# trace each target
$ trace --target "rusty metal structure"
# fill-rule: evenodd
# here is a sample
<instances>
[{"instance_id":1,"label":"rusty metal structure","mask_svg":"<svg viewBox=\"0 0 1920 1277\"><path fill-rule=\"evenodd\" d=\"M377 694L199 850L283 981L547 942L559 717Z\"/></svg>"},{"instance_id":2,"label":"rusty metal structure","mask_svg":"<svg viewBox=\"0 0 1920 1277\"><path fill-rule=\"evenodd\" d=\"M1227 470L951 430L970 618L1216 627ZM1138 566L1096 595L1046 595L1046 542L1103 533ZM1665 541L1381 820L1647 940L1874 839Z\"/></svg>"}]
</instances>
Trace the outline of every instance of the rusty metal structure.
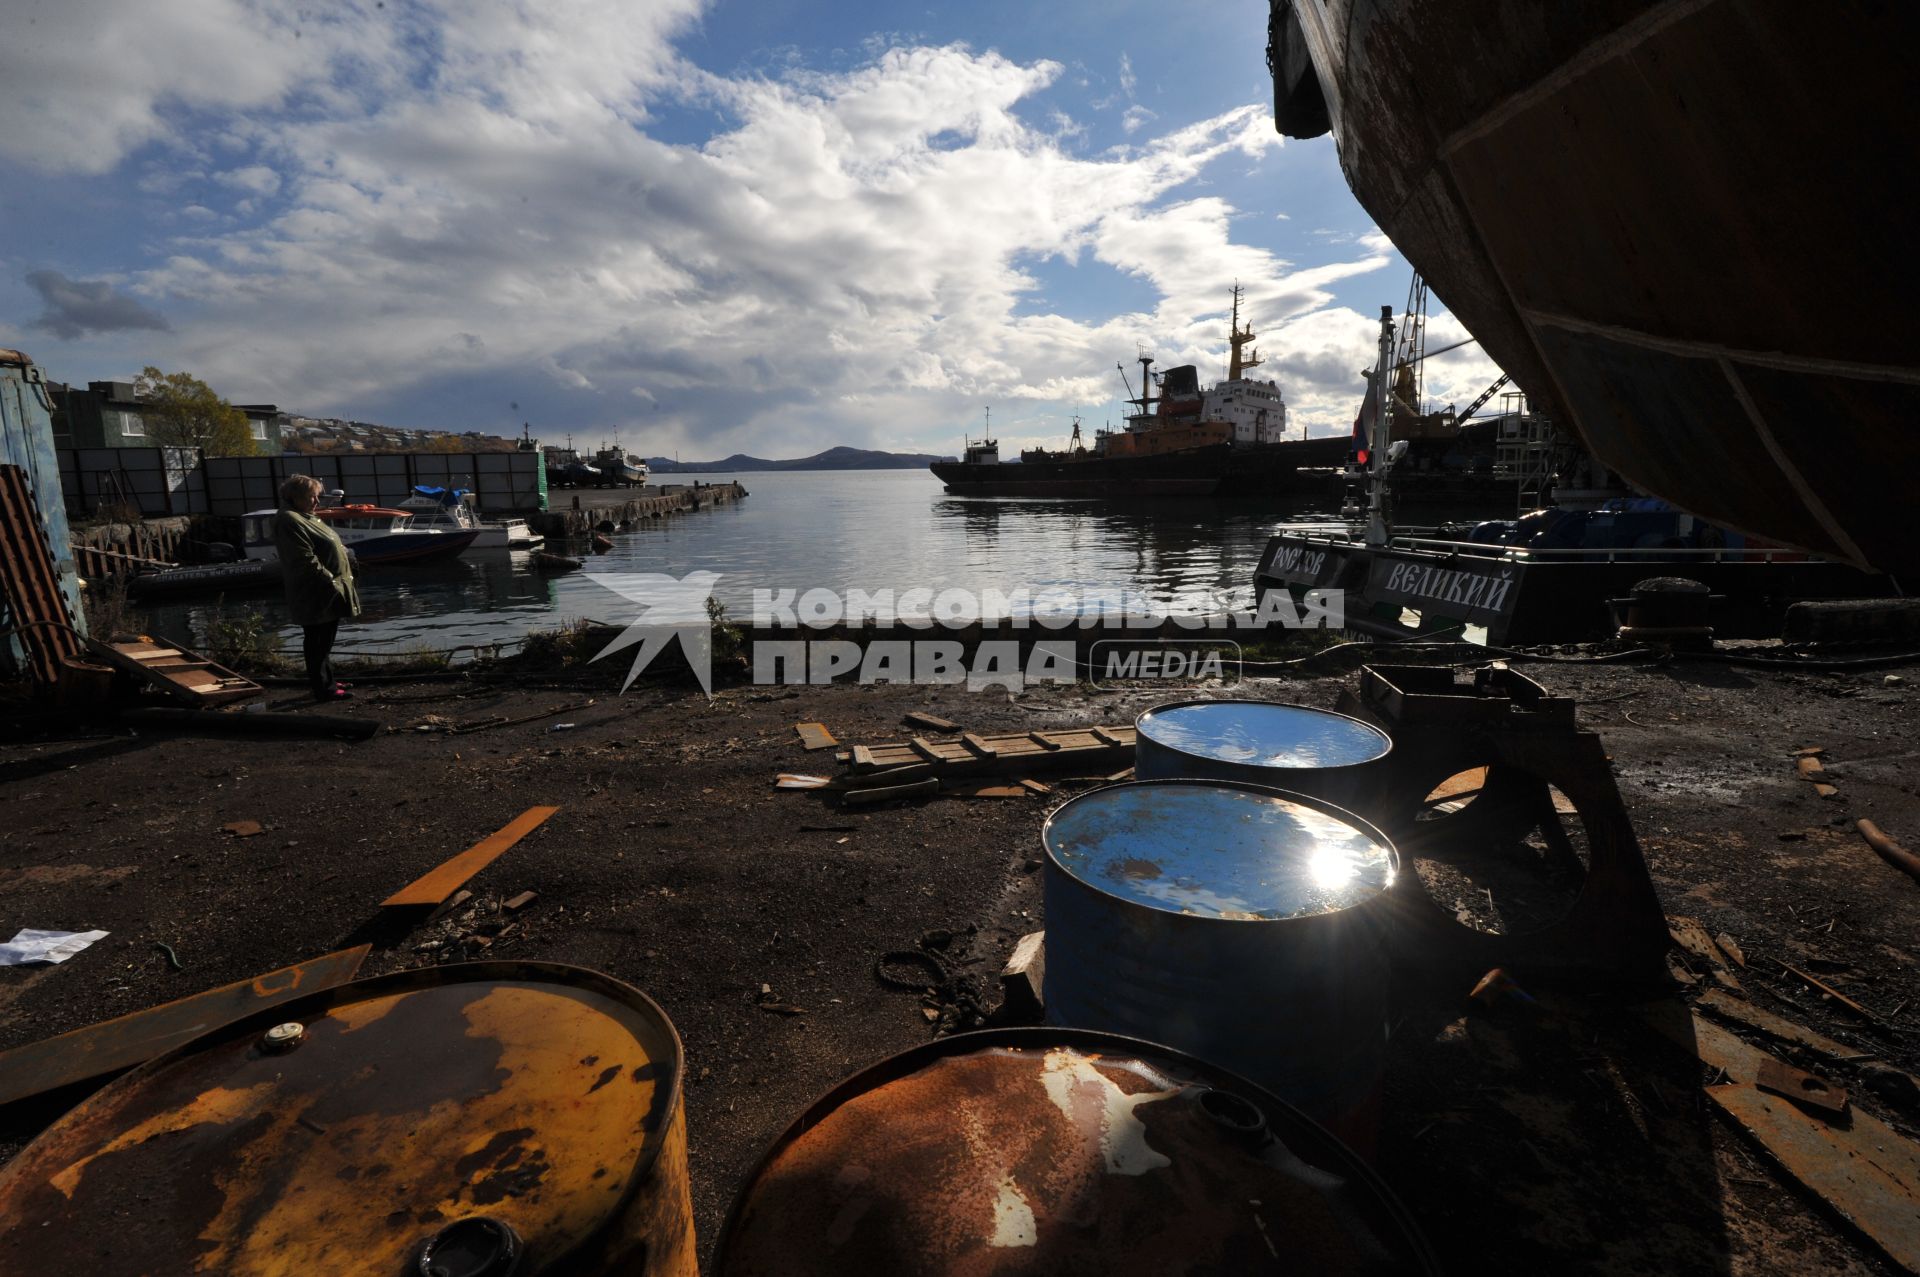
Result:
<instances>
[{"instance_id":1,"label":"rusty metal structure","mask_svg":"<svg viewBox=\"0 0 1920 1277\"><path fill-rule=\"evenodd\" d=\"M1216 1062L1261 1084L1360 1149L1369 1149L1378 1123L1388 1021L1389 953L1386 935L1400 861L1391 842L1360 818L1318 798L1222 780L1149 780L1097 789L1061 806L1043 826L1047 1017L1051 1023L1149 1038Z\"/></svg>"},{"instance_id":2,"label":"rusty metal structure","mask_svg":"<svg viewBox=\"0 0 1920 1277\"><path fill-rule=\"evenodd\" d=\"M593 971L548 964L484 962L408 972L357 982L283 1004L204 1036L130 1073L81 1104L0 1169L0 1275L18 1277L57 1273L274 1275L299 1273L460 1274L464 1277L695 1273L679 1039L664 1013L641 993Z\"/></svg>"},{"instance_id":3,"label":"rusty metal structure","mask_svg":"<svg viewBox=\"0 0 1920 1277\"><path fill-rule=\"evenodd\" d=\"M1550 695L1538 683L1497 662L1460 683L1446 667L1365 666L1358 696L1343 691L1342 706L1381 725L1394 739L1392 778L1373 817L1406 857L1446 859L1509 843L1537 826L1558 856L1577 857L1553 807L1550 785L1571 802L1585 835L1588 861L1583 885L1567 914L1546 927L1517 934L1497 934L1468 927L1432 898L1410 862L1398 885L1392 936L1404 963L1433 978L1470 981L1498 966L1534 979L1593 984L1664 981L1667 922L1599 736L1576 726L1574 700ZM1433 820L1425 799L1449 779L1485 767L1477 794L1459 811Z\"/></svg>"},{"instance_id":4,"label":"rusty metal structure","mask_svg":"<svg viewBox=\"0 0 1920 1277\"><path fill-rule=\"evenodd\" d=\"M1382 730L1350 716L1307 706L1247 700L1193 700L1154 707L1137 718L1135 775L1139 780L1203 778L1262 785L1313 796L1364 813L1387 768L1392 741Z\"/></svg>"},{"instance_id":5,"label":"rusty metal structure","mask_svg":"<svg viewBox=\"0 0 1920 1277\"><path fill-rule=\"evenodd\" d=\"M1920 467L1920 362L1901 322L1910 274L1890 267L1913 251L1904 163L1917 116L1906 77L1909 50L1920 46L1920 6L1860 0L1821 5L1745 0L1618 0L1546 5L1532 0L1272 0L1269 51L1279 132L1302 139L1331 132L1352 191L1437 294L1538 406L1574 426L1595 458L1679 506L1716 523L1899 575L1920 566L1907 500Z\"/></svg>"},{"instance_id":6,"label":"rusty metal structure","mask_svg":"<svg viewBox=\"0 0 1920 1277\"><path fill-rule=\"evenodd\" d=\"M717 1277L848 1277L852 1275L1111 1277L1294 1271L1328 1275L1437 1273L1436 1263L1404 1207L1357 1157L1283 1101L1230 1073L1165 1047L1105 1034L1046 1028L989 1031L951 1036L882 1061L848 1079L795 1119L742 1184L723 1229L711 1271Z\"/></svg>"}]
</instances>

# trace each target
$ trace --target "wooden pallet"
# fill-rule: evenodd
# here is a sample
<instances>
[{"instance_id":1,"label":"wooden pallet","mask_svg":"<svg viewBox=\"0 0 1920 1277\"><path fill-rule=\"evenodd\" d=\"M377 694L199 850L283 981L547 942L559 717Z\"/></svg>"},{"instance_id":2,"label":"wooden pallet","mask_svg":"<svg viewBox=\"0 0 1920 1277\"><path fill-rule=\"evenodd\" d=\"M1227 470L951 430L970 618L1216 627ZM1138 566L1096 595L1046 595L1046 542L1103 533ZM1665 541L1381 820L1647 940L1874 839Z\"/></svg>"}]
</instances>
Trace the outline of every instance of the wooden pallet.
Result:
<instances>
[{"instance_id":1,"label":"wooden pallet","mask_svg":"<svg viewBox=\"0 0 1920 1277\"><path fill-rule=\"evenodd\" d=\"M101 660L144 681L184 704L203 709L263 694L260 685L182 646L143 638L90 642L90 647Z\"/></svg>"},{"instance_id":2,"label":"wooden pallet","mask_svg":"<svg viewBox=\"0 0 1920 1277\"><path fill-rule=\"evenodd\" d=\"M980 774L1026 774L1032 771L1082 767L1090 771L1108 771L1132 761L1136 735L1133 725L1091 727L984 736L966 732L957 739L934 741L917 735L906 742L854 747L835 756L846 765L848 777L863 777L886 773L904 778Z\"/></svg>"}]
</instances>

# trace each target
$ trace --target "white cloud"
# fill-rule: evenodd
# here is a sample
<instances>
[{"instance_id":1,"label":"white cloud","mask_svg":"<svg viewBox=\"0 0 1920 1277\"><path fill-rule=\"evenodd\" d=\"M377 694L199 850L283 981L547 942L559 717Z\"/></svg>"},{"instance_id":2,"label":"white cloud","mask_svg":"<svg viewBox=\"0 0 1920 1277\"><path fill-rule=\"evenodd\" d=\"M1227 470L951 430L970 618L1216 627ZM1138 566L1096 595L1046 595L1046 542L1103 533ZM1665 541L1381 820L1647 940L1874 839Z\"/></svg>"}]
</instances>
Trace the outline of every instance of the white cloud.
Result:
<instances>
[{"instance_id":1,"label":"white cloud","mask_svg":"<svg viewBox=\"0 0 1920 1277\"><path fill-rule=\"evenodd\" d=\"M1128 106L1122 117L1122 128L1127 134L1132 134L1157 117L1156 113L1149 109L1138 105Z\"/></svg>"},{"instance_id":2,"label":"white cloud","mask_svg":"<svg viewBox=\"0 0 1920 1277\"><path fill-rule=\"evenodd\" d=\"M222 184L260 196L272 196L280 190L281 178L274 170L261 164L220 172L216 178Z\"/></svg>"},{"instance_id":3,"label":"white cloud","mask_svg":"<svg viewBox=\"0 0 1920 1277\"><path fill-rule=\"evenodd\" d=\"M1119 59L1119 81L1122 90L1129 99L1134 98L1137 82L1129 54L1123 51Z\"/></svg>"},{"instance_id":4,"label":"white cloud","mask_svg":"<svg viewBox=\"0 0 1920 1277\"><path fill-rule=\"evenodd\" d=\"M1092 408L1115 396L1112 365L1142 341L1211 373L1224 348L1227 287L1238 279L1265 334L1270 370L1299 369L1281 376L1297 418L1317 394L1331 422L1369 348L1365 321L1330 307L1332 283L1388 260L1372 239L1306 271L1233 240L1234 209L1220 198L1179 199L1182 187L1223 156L1257 158L1280 144L1260 103L1089 158L1064 149L1074 134L1052 116L1036 128L1020 112L1063 68L959 48L891 47L842 74L790 69L778 78L720 77L681 61L672 40L698 13L693 0L642 6L599 0L554 8L486 0L443 22L441 9L389 7L349 34L263 3L221 41L226 57L299 23L303 37L254 88L195 99L185 77L143 72L108 112L122 119L82 164L44 127L21 154L80 169L163 134L177 102L226 119L202 138L177 139L192 168L256 198L276 196L265 221L230 230L180 195L180 211L210 226L169 242L165 259L131 276L142 296L187 303L195 321L153 342L232 396L365 416L381 404L416 404L412 425L474 425L460 404L436 410L421 388L483 377L517 400L544 394L582 426L637 429L647 451L802 453L835 443L936 444L989 400L1040 419ZM1094 323L1034 312L1036 261L1122 271L1158 294L1151 308ZM698 147L648 136L652 111L673 98L722 107L733 126ZM117 38L141 28L136 6L95 5ZM68 25L81 56L98 57L101 35ZM297 111L262 110L297 85L304 96ZM200 0L199 14L229 12L229 0Z\"/></svg>"}]
</instances>

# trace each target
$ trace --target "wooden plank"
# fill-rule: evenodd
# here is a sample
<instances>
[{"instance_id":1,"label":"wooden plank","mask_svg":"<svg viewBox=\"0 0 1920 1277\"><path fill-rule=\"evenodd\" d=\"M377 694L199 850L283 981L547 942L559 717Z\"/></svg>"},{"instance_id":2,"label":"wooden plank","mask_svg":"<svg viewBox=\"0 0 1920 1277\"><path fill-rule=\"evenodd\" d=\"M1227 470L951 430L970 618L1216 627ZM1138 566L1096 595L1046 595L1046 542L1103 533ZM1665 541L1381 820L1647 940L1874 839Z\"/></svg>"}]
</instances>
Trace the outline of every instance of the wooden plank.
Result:
<instances>
[{"instance_id":1,"label":"wooden plank","mask_svg":"<svg viewBox=\"0 0 1920 1277\"><path fill-rule=\"evenodd\" d=\"M921 737L916 736L909 739L909 746L914 754L930 762L938 763L946 761L945 756L936 749L932 744Z\"/></svg>"},{"instance_id":2,"label":"wooden plank","mask_svg":"<svg viewBox=\"0 0 1920 1277\"><path fill-rule=\"evenodd\" d=\"M291 966L0 1053L0 1104L7 1104L62 1087L124 1071L227 1024L299 996L334 987L352 980L371 948L367 944L311 959Z\"/></svg>"},{"instance_id":3,"label":"wooden plank","mask_svg":"<svg viewBox=\"0 0 1920 1277\"><path fill-rule=\"evenodd\" d=\"M958 724L935 715L920 711L911 711L904 716L904 721L911 725L942 733L956 733L961 730Z\"/></svg>"},{"instance_id":4,"label":"wooden plank","mask_svg":"<svg viewBox=\"0 0 1920 1277\"><path fill-rule=\"evenodd\" d=\"M1920 1149L1888 1126L1855 1107L1845 1128L1835 1125L1744 1083L1707 1087L1706 1092L1719 1109L1777 1162L1787 1174L1823 1201L1905 1271L1920 1271Z\"/></svg>"},{"instance_id":5,"label":"wooden plank","mask_svg":"<svg viewBox=\"0 0 1920 1277\"><path fill-rule=\"evenodd\" d=\"M1807 1048L1836 1061L1849 1062L1872 1058L1870 1054L1828 1038L1794 1022L1773 1014L1738 997L1720 990L1709 990L1699 998L1697 1005L1715 1014L1747 1026L1778 1040Z\"/></svg>"},{"instance_id":6,"label":"wooden plank","mask_svg":"<svg viewBox=\"0 0 1920 1277\"><path fill-rule=\"evenodd\" d=\"M1050 751L1064 748L1061 744L1050 736L1040 731L1033 731L1028 734L1028 739L1039 745L1044 749Z\"/></svg>"},{"instance_id":7,"label":"wooden plank","mask_svg":"<svg viewBox=\"0 0 1920 1277\"><path fill-rule=\"evenodd\" d=\"M1741 986L1726 958L1704 927L1695 919L1671 915L1667 920L1670 937L1677 946L1707 965L1715 979L1728 989L1739 991Z\"/></svg>"},{"instance_id":8,"label":"wooden plank","mask_svg":"<svg viewBox=\"0 0 1920 1277\"><path fill-rule=\"evenodd\" d=\"M382 902L382 907L437 906L461 888L468 880L560 810L558 806L536 806L529 809L507 825L403 888Z\"/></svg>"},{"instance_id":9,"label":"wooden plank","mask_svg":"<svg viewBox=\"0 0 1920 1277\"><path fill-rule=\"evenodd\" d=\"M868 747L855 745L852 750L852 757L850 765L855 771L873 770L878 766L872 750Z\"/></svg>"},{"instance_id":10,"label":"wooden plank","mask_svg":"<svg viewBox=\"0 0 1920 1277\"><path fill-rule=\"evenodd\" d=\"M985 758L991 758L996 757L999 751L996 747L975 733L964 733L961 738L962 742L967 749L977 756Z\"/></svg>"},{"instance_id":11,"label":"wooden plank","mask_svg":"<svg viewBox=\"0 0 1920 1277\"><path fill-rule=\"evenodd\" d=\"M1872 1022L1879 1022L1880 1017L1861 1004L1841 992L1829 984L1808 973L1786 963L1778 963L1782 968L1807 984L1834 999L1858 1015Z\"/></svg>"},{"instance_id":12,"label":"wooden plank","mask_svg":"<svg viewBox=\"0 0 1920 1277\"><path fill-rule=\"evenodd\" d=\"M823 724L816 722L804 722L795 724L803 748L810 751L837 747L838 742Z\"/></svg>"},{"instance_id":13,"label":"wooden plank","mask_svg":"<svg viewBox=\"0 0 1920 1277\"><path fill-rule=\"evenodd\" d=\"M207 707L260 694L263 690L256 683L192 651L179 647L164 647L144 640L121 642L89 642L90 649L105 662L152 685L177 700L196 707Z\"/></svg>"}]
</instances>

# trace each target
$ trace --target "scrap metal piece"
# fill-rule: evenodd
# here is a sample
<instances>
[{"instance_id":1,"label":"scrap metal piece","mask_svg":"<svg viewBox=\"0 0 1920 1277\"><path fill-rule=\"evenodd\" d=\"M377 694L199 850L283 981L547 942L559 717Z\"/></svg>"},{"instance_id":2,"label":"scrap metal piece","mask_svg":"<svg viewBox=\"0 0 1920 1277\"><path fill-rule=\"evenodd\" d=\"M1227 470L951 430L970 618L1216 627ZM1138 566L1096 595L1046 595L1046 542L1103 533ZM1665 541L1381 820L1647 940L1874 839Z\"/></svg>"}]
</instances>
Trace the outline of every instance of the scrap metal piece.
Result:
<instances>
[{"instance_id":1,"label":"scrap metal piece","mask_svg":"<svg viewBox=\"0 0 1920 1277\"><path fill-rule=\"evenodd\" d=\"M1471 683L1458 683L1444 667L1364 666L1358 696L1343 694L1339 708L1382 726L1394 741L1381 801L1364 812L1410 857L1439 859L1479 849L1498 836L1523 834L1555 810L1550 791L1557 788L1574 808L1586 837L1588 860L1584 884L1565 917L1542 928L1517 934L1489 934L1464 925L1430 896L1416 871L1399 875L1396 938L1407 960L1438 978L1469 982L1495 966L1525 973L1530 981L1664 983L1669 942L1666 919L1601 739L1577 726L1574 699L1549 695L1538 683L1497 662L1474 672ZM1431 820L1424 800L1448 778L1481 767L1487 768L1481 793L1456 813Z\"/></svg>"},{"instance_id":2,"label":"scrap metal piece","mask_svg":"<svg viewBox=\"0 0 1920 1277\"><path fill-rule=\"evenodd\" d=\"M134 1013L0 1053L0 1105L129 1069L220 1027L299 996L331 988L352 980L371 948L363 944Z\"/></svg>"},{"instance_id":3,"label":"scrap metal piece","mask_svg":"<svg viewBox=\"0 0 1920 1277\"><path fill-rule=\"evenodd\" d=\"M1848 1126L1837 1126L1746 1084L1708 1086L1706 1093L1718 1107L1803 1187L1815 1194L1894 1262L1907 1271L1920 1271L1920 1148L1857 1107Z\"/></svg>"},{"instance_id":4,"label":"scrap metal piece","mask_svg":"<svg viewBox=\"0 0 1920 1277\"><path fill-rule=\"evenodd\" d=\"M1835 1117L1845 1117L1848 1107L1848 1092L1844 1088L1777 1060L1769 1059L1762 1063L1756 1078L1757 1087Z\"/></svg>"}]
</instances>

